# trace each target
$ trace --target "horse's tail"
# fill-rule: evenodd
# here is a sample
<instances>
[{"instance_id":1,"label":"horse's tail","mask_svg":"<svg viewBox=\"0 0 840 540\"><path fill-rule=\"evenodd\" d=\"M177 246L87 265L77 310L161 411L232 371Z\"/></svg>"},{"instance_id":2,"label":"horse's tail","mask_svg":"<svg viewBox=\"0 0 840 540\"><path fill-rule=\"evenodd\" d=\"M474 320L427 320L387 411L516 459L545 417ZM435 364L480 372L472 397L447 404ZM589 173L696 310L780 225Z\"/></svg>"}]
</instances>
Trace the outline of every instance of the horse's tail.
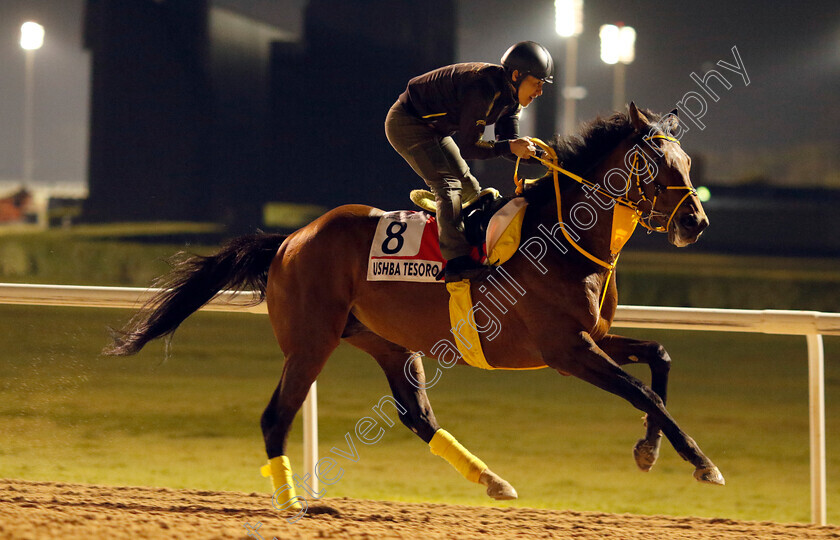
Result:
<instances>
[{"instance_id":1,"label":"horse's tail","mask_svg":"<svg viewBox=\"0 0 840 540\"><path fill-rule=\"evenodd\" d=\"M222 289L241 291L254 290L260 293L254 304L264 300L269 266L287 235L271 234L258 234L235 238L225 245L215 254L207 257L180 252L169 260L173 267L170 272L158 279L154 285L163 289L150 299L122 330L112 332L113 342L103 350L103 354L118 356L132 355L140 351L146 343L154 339L172 334L185 319L209 301Z\"/></svg>"}]
</instances>

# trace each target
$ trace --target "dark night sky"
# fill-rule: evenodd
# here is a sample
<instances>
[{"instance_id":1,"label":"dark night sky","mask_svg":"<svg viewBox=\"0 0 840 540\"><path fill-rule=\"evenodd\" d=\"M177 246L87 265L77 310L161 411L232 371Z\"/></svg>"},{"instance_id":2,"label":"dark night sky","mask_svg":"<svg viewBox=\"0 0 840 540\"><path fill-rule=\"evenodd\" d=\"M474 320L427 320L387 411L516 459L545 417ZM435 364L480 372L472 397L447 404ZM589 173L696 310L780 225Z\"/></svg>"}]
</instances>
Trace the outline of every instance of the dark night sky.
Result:
<instances>
[{"instance_id":1,"label":"dark night sky","mask_svg":"<svg viewBox=\"0 0 840 540\"><path fill-rule=\"evenodd\" d=\"M692 129L683 140L688 151L728 157L714 162L713 171L721 178L746 164L731 161L736 157L810 143L840 148L840 3L836 0L787 1L745 0L708 0L703 2L646 0L585 0L584 35L580 37L578 82L588 90L588 96L578 106L579 121L607 112L611 106L612 68L599 61L598 27L604 23L621 21L637 29L636 60L627 70L627 98L656 111L669 112L688 91L699 91L689 74L702 75L714 67L733 84L730 90L719 89L720 100L716 103L707 98L706 130ZM36 177L48 182L84 183L89 81L89 57L81 48L82 0L3 0L0 4L0 119L0 181L16 179L20 174L24 59L17 42L20 24L30 13L46 26L47 42L36 58ZM530 38L547 46L563 61L563 43L553 31L553 1L511 2L507 0L459 0L458 60L495 61L512 42ZM293 33L300 33L304 0L216 0L215 4L255 16ZM736 46L751 81L748 87L737 74L714 66L718 59L733 63L731 47Z\"/></svg>"},{"instance_id":2,"label":"dark night sky","mask_svg":"<svg viewBox=\"0 0 840 540\"><path fill-rule=\"evenodd\" d=\"M720 90L717 104L708 99L708 111L703 119L706 130L693 129L682 139L689 153L711 153L727 157L716 166L717 177L726 175L725 164L743 171L749 164L736 162L740 151L769 151L810 142L840 148L840 3L835 0L770 2L766 1L722 0L661 2L657 0L587 0L584 9L584 34L580 37L578 82L587 88L589 96L578 105L578 120L586 120L611 109L612 68L600 61L598 30L601 24L621 21L637 30L636 61L627 68L627 99L656 111L668 112L690 91L699 91L689 75L694 72L701 76L714 67L731 82L731 90ZM552 45L558 60L563 61L563 44L543 18L551 15L552 2L545 2L548 13L521 14L521 4L509 2L489 2L499 10L481 9L489 3L477 0L462 0L461 24L469 29L462 36L462 51L475 50L489 57L505 49L503 44L529 38ZM718 59L734 63L730 49L736 45L751 82L747 87L737 74L715 66ZM835 172L835 187L840 186L840 179ZM835 157L834 166L840 169L840 161Z\"/></svg>"}]
</instances>

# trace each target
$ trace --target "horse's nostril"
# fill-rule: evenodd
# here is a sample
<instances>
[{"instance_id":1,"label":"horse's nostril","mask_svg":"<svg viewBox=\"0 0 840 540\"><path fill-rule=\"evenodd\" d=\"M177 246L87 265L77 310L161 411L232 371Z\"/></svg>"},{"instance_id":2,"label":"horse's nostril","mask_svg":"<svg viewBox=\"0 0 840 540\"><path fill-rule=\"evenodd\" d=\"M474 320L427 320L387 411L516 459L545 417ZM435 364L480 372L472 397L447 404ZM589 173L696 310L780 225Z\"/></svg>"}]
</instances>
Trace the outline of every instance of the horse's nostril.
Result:
<instances>
[{"instance_id":1,"label":"horse's nostril","mask_svg":"<svg viewBox=\"0 0 840 540\"><path fill-rule=\"evenodd\" d=\"M680 227L686 234L699 235L708 226L709 222L705 216L698 216L698 214L693 213L689 214L686 214L680 217L678 221Z\"/></svg>"},{"instance_id":2,"label":"horse's nostril","mask_svg":"<svg viewBox=\"0 0 840 540\"><path fill-rule=\"evenodd\" d=\"M699 220L696 214L687 214L680 217L679 221L681 226L685 229L691 230L696 228L699 224Z\"/></svg>"}]
</instances>

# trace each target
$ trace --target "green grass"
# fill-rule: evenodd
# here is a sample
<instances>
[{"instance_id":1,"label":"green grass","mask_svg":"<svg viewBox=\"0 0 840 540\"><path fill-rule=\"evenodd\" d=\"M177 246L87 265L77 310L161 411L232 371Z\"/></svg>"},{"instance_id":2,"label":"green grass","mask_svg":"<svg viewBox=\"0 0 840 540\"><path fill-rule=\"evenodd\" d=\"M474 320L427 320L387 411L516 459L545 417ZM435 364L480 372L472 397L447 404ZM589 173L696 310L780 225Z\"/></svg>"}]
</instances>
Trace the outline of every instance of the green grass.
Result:
<instances>
[{"instance_id":1,"label":"green grass","mask_svg":"<svg viewBox=\"0 0 840 540\"><path fill-rule=\"evenodd\" d=\"M175 243L162 243L151 241L161 238L200 238L204 236L220 234L221 228L213 224L195 223L124 223L107 225L86 225L65 229L36 230L0 229L0 281L16 283L43 283L75 285L122 286L146 286L169 268L165 261L180 249L206 254L215 248L185 242Z\"/></svg>"},{"instance_id":2,"label":"green grass","mask_svg":"<svg viewBox=\"0 0 840 540\"><path fill-rule=\"evenodd\" d=\"M519 490L520 500L501 505L512 506L807 522L810 517L807 370L805 338L761 335L637 330L632 334L660 340L674 357L669 410L721 469L729 483L723 488L698 484L691 476L693 469L666 444L652 473L637 472L630 449L643 432L641 414L622 400L576 380L545 370L529 372L486 372L461 366L448 370L429 394L439 423ZM246 314L201 313L193 316L175 335L169 359L164 361L164 344L155 342L133 358L101 358L97 352L106 341L105 328L129 317L128 311L0 306L0 315L7 324L0 336L4 359L0 366L0 476L10 478L269 492L268 481L257 474L265 460L258 420L282 370L282 360L266 317ZM355 464L336 456L345 473L338 483L326 487L329 496L491 505L481 487L467 482L399 422L377 444L366 446L356 441L359 459ZM324 457L332 447L346 448L344 437L389 389L384 377L370 357L342 345L319 377L320 451ZM840 338L826 338L826 377L829 522L840 523ZM294 467L301 472L301 428L296 422L288 451ZM649 378L642 366L633 366L634 375Z\"/></svg>"},{"instance_id":3,"label":"green grass","mask_svg":"<svg viewBox=\"0 0 840 540\"><path fill-rule=\"evenodd\" d=\"M840 261L831 258L819 259L703 254L677 249L661 252L638 252L631 249L623 253L616 271L620 303L625 304L743 309L786 309L840 312Z\"/></svg>"}]
</instances>

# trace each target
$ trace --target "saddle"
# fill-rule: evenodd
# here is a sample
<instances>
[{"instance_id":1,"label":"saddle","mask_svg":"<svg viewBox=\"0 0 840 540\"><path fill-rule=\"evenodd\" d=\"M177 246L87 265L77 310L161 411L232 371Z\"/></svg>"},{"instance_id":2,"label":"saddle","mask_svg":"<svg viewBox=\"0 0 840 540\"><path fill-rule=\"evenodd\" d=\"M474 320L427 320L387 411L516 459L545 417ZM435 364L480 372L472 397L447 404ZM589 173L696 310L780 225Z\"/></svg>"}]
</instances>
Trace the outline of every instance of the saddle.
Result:
<instances>
[{"instance_id":1,"label":"saddle","mask_svg":"<svg viewBox=\"0 0 840 540\"><path fill-rule=\"evenodd\" d=\"M498 190L494 188L484 188L477 197L466 202L462 206L462 214L465 236L470 245L483 250L489 222L495 213L505 205L509 198L502 197ZM410 194L410 198L414 204L430 214L436 214L435 196L429 190L413 190Z\"/></svg>"}]
</instances>

